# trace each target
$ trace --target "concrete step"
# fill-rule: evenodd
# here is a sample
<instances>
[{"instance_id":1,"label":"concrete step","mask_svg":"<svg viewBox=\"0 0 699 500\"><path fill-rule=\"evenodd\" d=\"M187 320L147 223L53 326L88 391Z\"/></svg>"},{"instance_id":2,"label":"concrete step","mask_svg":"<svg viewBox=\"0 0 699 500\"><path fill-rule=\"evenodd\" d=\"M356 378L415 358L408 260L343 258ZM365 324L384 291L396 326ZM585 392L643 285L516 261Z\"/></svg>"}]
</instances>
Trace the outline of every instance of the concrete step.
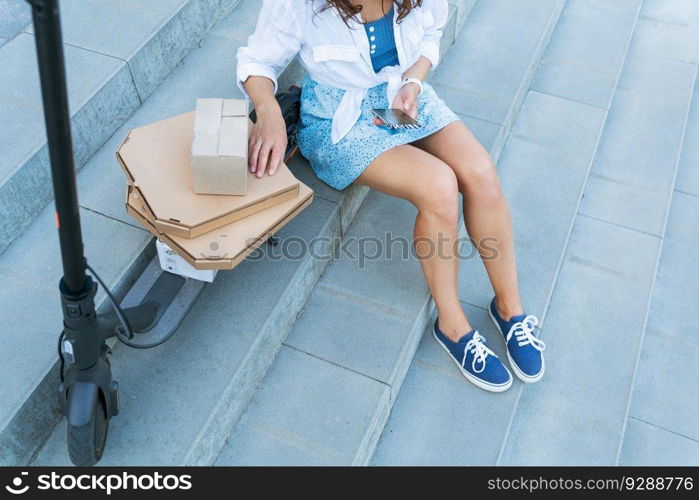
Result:
<instances>
[{"instance_id":1,"label":"concrete step","mask_svg":"<svg viewBox=\"0 0 699 500\"><path fill-rule=\"evenodd\" d=\"M433 305L418 263L415 259L403 256L401 249L409 248L416 211L409 203L372 191L360 209L341 246L347 250L328 266L264 381L218 459L216 465L309 465L361 465L369 463L426 325L430 321ZM528 88L535 68L560 13L561 3L551 1L521 2L488 0L479 2L469 16L452 49L434 75L434 85L451 104L494 156L499 155L507 127L504 119L498 123L463 113L468 110L485 108L490 97L486 95L495 82L513 92L500 94L498 104L504 117L515 116L522 101L520 93ZM526 10L528 20L538 29L528 29L509 44L503 34L512 31L513 19L521 18ZM377 250L374 237L385 243L387 235L392 238L391 251L362 263L361 241L368 256ZM514 47L529 47L529 52L519 50L516 71L507 72ZM460 80L461 68L468 68L471 76ZM509 82L500 82L505 74Z\"/></svg>"},{"instance_id":2,"label":"concrete step","mask_svg":"<svg viewBox=\"0 0 699 500\"><path fill-rule=\"evenodd\" d=\"M0 407L0 464L25 464L51 433L58 419L54 392L57 382L55 343L61 324L61 316L55 287L61 275L61 264L54 222L53 207L46 207L29 227L0 257L0 302L3 310L16 310L16 314L6 320L3 334L8 351L15 353L0 369L7 382L3 386ZM91 159L78 175L79 194L86 253L88 259L118 296L122 296L154 254L151 236L137 226L125 212L123 199L124 179L113 153L130 129L193 109L198 96L237 96L238 92L229 77L235 71L233 54L253 29L258 8L256 1L248 0L226 18L198 49L188 56L166 81ZM301 171L300 175L308 184L312 178L311 172ZM102 302L104 294L100 293L98 302Z\"/></svg>"},{"instance_id":3,"label":"concrete step","mask_svg":"<svg viewBox=\"0 0 699 500\"><path fill-rule=\"evenodd\" d=\"M648 322L648 311L667 222L668 207L671 198L697 72L696 60L686 56L688 48L697 51L696 43L687 37L686 24L696 27L699 15L675 25L668 15L667 3L660 0L645 0L609 116L550 305L542 335L546 338L550 369L545 382L523 390L501 455L502 464L617 465L627 424L635 438L644 434L656 445L658 436L627 418L634 382L652 369L652 361L639 366L639 354ZM638 384L640 408L658 388ZM654 371L664 382L663 387L677 381ZM678 404L675 411L687 410ZM570 370L573 365L585 371ZM661 363L667 362L666 352Z\"/></svg>"},{"instance_id":4,"label":"concrete step","mask_svg":"<svg viewBox=\"0 0 699 500\"><path fill-rule=\"evenodd\" d=\"M656 280L653 290L646 329L633 383L633 393L618 463L625 465L699 465L699 425L695 417L699 411L699 398L691 382L698 376L696 360L699 353L696 346L686 334L694 329L692 312L699 292L699 255L695 249L699 238L699 171L696 167L699 161L699 79L695 84L693 99L672 197L668 221L664 233ZM683 19L698 19L699 5L692 3Z\"/></svg>"},{"instance_id":5,"label":"concrete step","mask_svg":"<svg viewBox=\"0 0 699 500\"><path fill-rule=\"evenodd\" d=\"M2 0L0 3L0 36L2 39L0 45L12 39L29 26L31 22L31 11L27 5L26 0Z\"/></svg>"},{"instance_id":6,"label":"concrete step","mask_svg":"<svg viewBox=\"0 0 699 500\"><path fill-rule=\"evenodd\" d=\"M454 48L462 56L443 62L433 84L438 93L453 110L468 117L467 125L475 127L488 127L496 131L496 142L492 152L494 160L498 159L506 137L523 102L539 61L554 28L565 0L537 0L532 2L488 0L477 3ZM517 34L510 31L512 26L518 26Z\"/></svg>"},{"instance_id":7,"label":"concrete step","mask_svg":"<svg viewBox=\"0 0 699 500\"><path fill-rule=\"evenodd\" d=\"M279 344L273 337L284 335L325 263L317 259L276 262L272 257L259 262L247 262L233 271L221 274L215 284L208 286L173 339L154 351L139 352L117 345L112 358L115 375L123 389L122 412L111 424L110 444L102 463L179 464L196 459L208 450L207 440L212 438L203 428L214 429L227 424L230 412L242 411L247 392L253 390L260 370L264 373L266 358L274 355ZM261 3L251 0L243 0L172 73L144 104L105 145L78 175L81 207L86 211L99 217L100 226L110 221L143 235L146 244L141 247L127 244L104 254L102 266L110 269L115 250L131 261L144 262L151 254L150 235L144 233L125 212L123 206L124 177L114 159L114 151L130 129L193 109L197 97L241 97L230 76L235 72L235 49L247 39L254 27ZM309 240L315 237L327 237L330 246L340 234L341 218L349 223L359 192L352 190L341 196L319 184L303 159L297 159L289 166L301 180L315 189L316 199L311 207L285 228L281 235ZM54 419L46 437L51 436L34 463L68 463L64 437L65 428ZM161 447L136 451L128 435L133 432L143 442L163 442ZM143 266L123 275L122 279L131 282ZM158 415L158 410L176 403L177 408L168 410L169 416ZM43 384L55 388L56 379L49 374ZM88 232L85 239L90 258L93 240ZM281 81L288 80L297 67L286 71ZM199 420L190 417L195 406ZM264 293L265 301L260 304L260 293ZM218 352L218 363L211 356ZM137 408L145 403L150 409ZM198 396L204 399L192 405ZM61 319L53 317L54 325Z\"/></svg>"},{"instance_id":8,"label":"concrete step","mask_svg":"<svg viewBox=\"0 0 699 500\"><path fill-rule=\"evenodd\" d=\"M692 382L699 374L697 363L699 349L686 332L693 331L693 315L686 312L693 310L699 291L699 258L695 247L699 239L699 196L675 190L668 225L663 240L656 282L653 291L648 320L633 386L633 394L622 442L619 463L623 465L699 465L699 426L695 417L699 409L699 397Z\"/></svg>"},{"instance_id":9,"label":"concrete step","mask_svg":"<svg viewBox=\"0 0 699 500\"><path fill-rule=\"evenodd\" d=\"M548 332L547 311L579 205L607 118L608 111L639 13L641 1L607 2L600 0L569 0L544 55L500 159L498 170L512 212L521 288L527 310L541 319ZM374 457L374 464L415 464L492 465L500 462L503 447L507 440L524 386L518 380L506 394L490 394L467 383L430 336L425 335ZM488 344L502 359L506 359L502 338L491 322L487 310L493 293L481 263L474 261L462 263L460 277L461 298L472 322L488 340ZM576 86L578 80L588 81L590 85ZM548 372L541 386L546 385L551 376Z\"/></svg>"},{"instance_id":10,"label":"concrete step","mask_svg":"<svg viewBox=\"0 0 699 500\"><path fill-rule=\"evenodd\" d=\"M234 270L219 277L214 285L208 286L176 335L168 344L149 352L136 352L117 346L112 357L115 373L124 391L122 414L111 423L111 437L103 464L201 464L212 463L280 346L318 277L332 254L331 248L350 224L367 191L354 188L339 193L319 182L303 159L298 158L290 166L296 175L316 191L316 200L310 208L285 228L280 236L323 243L314 249L327 257L278 260L278 256L269 255L257 262L247 262ZM113 152L130 128L193 109L197 97L240 96L230 79L235 70L235 51L253 30L261 3L251 0L244 0L208 36L199 49L192 52L127 123L106 144L80 173L78 180L81 204L86 211L142 234L123 210L123 176L114 161ZM48 441L32 463L67 464L64 424L51 433L56 417L52 414ZM280 77L281 88L297 82L302 72L296 61ZM151 250L125 246L124 253L131 261L143 262ZM49 373L41 387L55 387L55 376ZM128 282L134 279L140 268L121 277ZM457 16L455 8L449 21L455 33ZM136 446L129 435L137 435L142 446ZM447 35L443 50L447 50L452 43ZM162 408L170 408L167 415L160 415ZM158 441L159 447L147 445Z\"/></svg>"},{"instance_id":11,"label":"concrete step","mask_svg":"<svg viewBox=\"0 0 699 500\"><path fill-rule=\"evenodd\" d=\"M203 37L240 0L165 0L153 3L143 0L62 0L60 4L68 81L69 101L77 169L82 167L103 144L140 106L163 80L200 41ZM0 254L11 244L52 199L51 183L33 30L28 2L21 0L4 0L0 12L0 67L4 69L0 75L0 149L3 153L0 163Z\"/></svg>"}]
</instances>

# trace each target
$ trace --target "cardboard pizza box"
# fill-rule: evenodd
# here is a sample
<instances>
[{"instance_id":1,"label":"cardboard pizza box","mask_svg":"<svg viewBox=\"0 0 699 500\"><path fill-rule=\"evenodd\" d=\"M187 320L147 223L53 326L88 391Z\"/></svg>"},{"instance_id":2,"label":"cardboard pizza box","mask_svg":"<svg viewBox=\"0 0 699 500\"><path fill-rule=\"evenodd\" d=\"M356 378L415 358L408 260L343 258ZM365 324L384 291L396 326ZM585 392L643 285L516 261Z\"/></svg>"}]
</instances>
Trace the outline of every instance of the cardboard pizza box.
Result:
<instances>
[{"instance_id":1,"label":"cardboard pizza box","mask_svg":"<svg viewBox=\"0 0 699 500\"><path fill-rule=\"evenodd\" d=\"M204 195L195 193L192 182L190 150L192 145L194 111L132 130L117 151L117 158L129 182L142 198L147 214L159 232L184 238L195 238L236 221L299 197L299 182L284 164L280 163L277 173L259 178L248 172L247 194L242 196L228 195Z\"/></svg>"},{"instance_id":2,"label":"cardboard pizza box","mask_svg":"<svg viewBox=\"0 0 699 500\"><path fill-rule=\"evenodd\" d=\"M228 270L234 268L250 254L312 203L314 191L300 182L299 194L294 198L195 238L186 238L165 233L159 231L145 206L145 201L134 186L127 186L126 208L128 213L138 221L145 229L158 238L197 270Z\"/></svg>"}]
</instances>

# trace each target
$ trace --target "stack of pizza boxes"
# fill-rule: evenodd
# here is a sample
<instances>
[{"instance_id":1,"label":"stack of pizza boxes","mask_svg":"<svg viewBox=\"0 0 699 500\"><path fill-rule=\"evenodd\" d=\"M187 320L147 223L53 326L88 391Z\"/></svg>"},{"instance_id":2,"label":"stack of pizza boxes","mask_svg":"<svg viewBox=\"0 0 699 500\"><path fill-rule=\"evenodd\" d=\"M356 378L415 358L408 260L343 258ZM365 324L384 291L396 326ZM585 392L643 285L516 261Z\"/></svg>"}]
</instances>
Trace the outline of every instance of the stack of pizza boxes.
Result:
<instances>
[{"instance_id":1,"label":"stack of pizza boxes","mask_svg":"<svg viewBox=\"0 0 699 500\"><path fill-rule=\"evenodd\" d=\"M190 278L212 281L218 270L231 270L309 205L313 197L313 191L294 177L285 164L280 164L275 174L258 178L248 170L247 148L250 125L246 101L229 99L198 99L196 111L131 130L117 152L117 158L127 177L126 211L158 239L157 246L161 265L164 270Z\"/></svg>"}]
</instances>

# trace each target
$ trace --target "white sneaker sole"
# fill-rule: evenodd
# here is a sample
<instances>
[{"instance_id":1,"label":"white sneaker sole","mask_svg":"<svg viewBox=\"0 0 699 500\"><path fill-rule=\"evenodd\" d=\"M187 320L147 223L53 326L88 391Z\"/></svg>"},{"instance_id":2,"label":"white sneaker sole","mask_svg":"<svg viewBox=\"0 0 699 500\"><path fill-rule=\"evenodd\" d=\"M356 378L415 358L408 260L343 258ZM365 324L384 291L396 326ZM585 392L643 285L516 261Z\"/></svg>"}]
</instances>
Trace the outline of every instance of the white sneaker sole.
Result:
<instances>
[{"instance_id":1,"label":"white sneaker sole","mask_svg":"<svg viewBox=\"0 0 699 500\"><path fill-rule=\"evenodd\" d=\"M441 346L447 353L449 357L458 367L465 378L474 385L486 391L497 393L503 392L510 388L513 382L511 372L504 366L505 370L511 375L509 381L502 385L490 384L477 378L464 369L453 356L449 350L440 340L437 336L433 328L432 334L439 346Z\"/></svg>"},{"instance_id":2,"label":"white sneaker sole","mask_svg":"<svg viewBox=\"0 0 699 500\"><path fill-rule=\"evenodd\" d=\"M512 369L512 370L519 380L526 383L534 383L539 381L543 377L545 370L545 362L542 356L542 366L541 370L537 375L533 376L529 376L523 373L518 367L511 356L507 347L507 345L505 345L508 360ZM489 305L488 310L489 314L498 332L502 335L499 324L494 316Z\"/></svg>"}]
</instances>

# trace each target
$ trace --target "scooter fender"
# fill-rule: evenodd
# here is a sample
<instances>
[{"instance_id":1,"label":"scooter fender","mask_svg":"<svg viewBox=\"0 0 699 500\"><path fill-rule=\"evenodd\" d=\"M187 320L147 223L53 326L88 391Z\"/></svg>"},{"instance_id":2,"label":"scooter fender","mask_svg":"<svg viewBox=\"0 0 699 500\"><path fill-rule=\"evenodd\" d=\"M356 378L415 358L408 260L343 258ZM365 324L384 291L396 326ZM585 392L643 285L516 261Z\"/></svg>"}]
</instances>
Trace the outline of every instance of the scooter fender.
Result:
<instances>
[{"instance_id":1,"label":"scooter fender","mask_svg":"<svg viewBox=\"0 0 699 500\"><path fill-rule=\"evenodd\" d=\"M90 422L96 407L96 401L100 396L100 388L95 384L87 382L76 382L70 388L67 395L66 408L66 417L71 426L78 427L85 425Z\"/></svg>"},{"instance_id":2,"label":"scooter fender","mask_svg":"<svg viewBox=\"0 0 699 500\"><path fill-rule=\"evenodd\" d=\"M81 425L75 422L88 422L97 397L103 398L108 418L112 418L119 413L119 384L112 379L110 365L103 356L94 366L87 370L76 370L71 367L66 373L63 381L58 385L59 408L62 414L67 417L72 425Z\"/></svg>"}]
</instances>

